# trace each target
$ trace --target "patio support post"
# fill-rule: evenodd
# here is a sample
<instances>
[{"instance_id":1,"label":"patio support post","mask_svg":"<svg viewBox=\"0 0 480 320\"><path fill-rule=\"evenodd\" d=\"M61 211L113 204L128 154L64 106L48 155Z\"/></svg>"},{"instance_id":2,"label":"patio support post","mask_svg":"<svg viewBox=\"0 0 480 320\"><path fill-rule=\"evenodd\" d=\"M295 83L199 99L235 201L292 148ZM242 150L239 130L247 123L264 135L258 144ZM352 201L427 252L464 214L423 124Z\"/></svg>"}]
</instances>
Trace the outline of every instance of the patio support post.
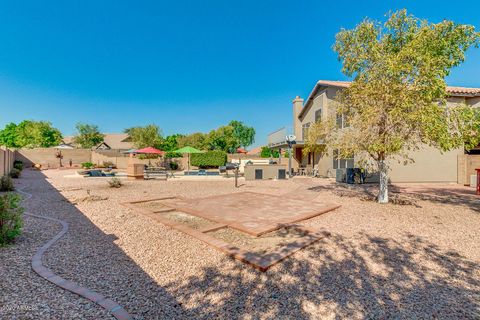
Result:
<instances>
[{"instance_id":1,"label":"patio support post","mask_svg":"<svg viewBox=\"0 0 480 320\"><path fill-rule=\"evenodd\" d=\"M292 149L291 145L289 145L288 152L289 152L289 156L288 167L289 178L292 178Z\"/></svg>"}]
</instances>

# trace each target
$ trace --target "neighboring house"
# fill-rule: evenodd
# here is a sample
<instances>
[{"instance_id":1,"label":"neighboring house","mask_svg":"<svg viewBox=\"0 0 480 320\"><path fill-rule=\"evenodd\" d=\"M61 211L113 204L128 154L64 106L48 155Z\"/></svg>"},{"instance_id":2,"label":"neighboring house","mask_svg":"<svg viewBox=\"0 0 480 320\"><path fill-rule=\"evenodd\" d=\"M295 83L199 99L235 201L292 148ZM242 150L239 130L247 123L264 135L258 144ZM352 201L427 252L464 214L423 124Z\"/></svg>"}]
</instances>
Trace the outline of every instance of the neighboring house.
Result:
<instances>
[{"instance_id":1,"label":"neighboring house","mask_svg":"<svg viewBox=\"0 0 480 320\"><path fill-rule=\"evenodd\" d=\"M133 148L133 145L128 134L124 133L105 133L104 136L104 141L91 149L95 150L129 150ZM67 136L63 138L63 143L69 145L76 146L74 142L74 136Z\"/></svg>"},{"instance_id":2,"label":"neighboring house","mask_svg":"<svg viewBox=\"0 0 480 320\"><path fill-rule=\"evenodd\" d=\"M259 156L261 153L262 147L257 147L252 149L247 152L247 155L252 155Z\"/></svg>"},{"instance_id":3,"label":"neighboring house","mask_svg":"<svg viewBox=\"0 0 480 320\"><path fill-rule=\"evenodd\" d=\"M355 166L355 158L347 159L341 159L335 156L335 152L328 156L314 151L304 155L303 150L309 127L314 123L323 119L329 114L335 111L333 102L337 92L349 86L351 82L337 81L318 81L306 101L297 96L293 101L293 134L297 137L292 152L296 167L317 167L320 175L327 177L335 177L337 168L351 168ZM415 162L406 166L395 161L390 161L390 178L392 182L464 182L464 177L459 177L461 157L465 154L463 148L443 153L434 148L426 146L411 155ZM480 107L480 88L447 87L448 98L446 104L451 104L463 102L474 107ZM269 148L287 148L287 142L285 141L286 129L281 129L269 135ZM337 115L337 125L342 127L346 125L342 115Z\"/></svg>"},{"instance_id":4,"label":"neighboring house","mask_svg":"<svg viewBox=\"0 0 480 320\"><path fill-rule=\"evenodd\" d=\"M94 149L103 150L109 150L113 149L122 150L129 150L133 148L134 148L130 138L127 133L122 133L118 134L104 134L104 141L94 148Z\"/></svg>"}]
</instances>

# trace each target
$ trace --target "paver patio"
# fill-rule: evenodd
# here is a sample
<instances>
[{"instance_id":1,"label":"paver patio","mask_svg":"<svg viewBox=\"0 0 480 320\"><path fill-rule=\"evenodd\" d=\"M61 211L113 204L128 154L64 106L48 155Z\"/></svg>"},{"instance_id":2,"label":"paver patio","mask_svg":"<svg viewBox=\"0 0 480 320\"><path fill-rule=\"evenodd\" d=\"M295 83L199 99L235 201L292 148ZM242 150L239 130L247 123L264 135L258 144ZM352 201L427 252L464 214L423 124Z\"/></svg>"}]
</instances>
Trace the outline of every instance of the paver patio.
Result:
<instances>
[{"instance_id":1,"label":"paver patio","mask_svg":"<svg viewBox=\"0 0 480 320\"><path fill-rule=\"evenodd\" d=\"M179 211L185 212L227 225L231 227L255 236L258 236L280 228L284 225L293 223L307 219L338 208L341 205L313 201L306 203L304 199L300 199L292 197L279 196L250 192L243 192L227 195L218 195L196 199L182 199L164 203Z\"/></svg>"},{"instance_id":2,"label":"paver patio","mask_svg":"<svg viewBox=\"0 0 480 320\"><path fill-rule=\"evenodd\" d=\"M287 196L280 197L272 195L250 192L241 192L194 199L189 199L173 197L158 198L127 202L123 204L167 226L171 227L198 239L236 259L251 265L255 268L264 271L299 250L329 235L326 231L302 227L293 223L313 217L340 207L340 205L311 201L307 204L302 200ZM302 235L288 241L284 234L281 244L259 252L242 246L235 245L226 240L214 236L215 231L230 228L236 229L244 233L259 237L267 233L283 228L285 233L298 232ZM171 219L172 212L183 215L182 219ZM203 219L200 227L191 223L193 219ZM267 239L258 238L258 241L268 243Z\"/></svg>"}]
</instances>

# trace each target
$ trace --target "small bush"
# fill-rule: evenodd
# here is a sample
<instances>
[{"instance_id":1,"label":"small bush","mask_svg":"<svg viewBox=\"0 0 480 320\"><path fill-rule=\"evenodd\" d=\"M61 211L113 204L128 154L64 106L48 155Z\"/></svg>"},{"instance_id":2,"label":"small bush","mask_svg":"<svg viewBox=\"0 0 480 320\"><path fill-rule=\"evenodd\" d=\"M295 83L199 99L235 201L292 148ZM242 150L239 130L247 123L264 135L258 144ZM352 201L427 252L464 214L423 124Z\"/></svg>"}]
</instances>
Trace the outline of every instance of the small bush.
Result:
<instances>
[{"instance_id":1,"label":"small bush","mask_svg":"<svg viewBox=\"0 0 480 320\"><path fill-rule=\"evenodd\" d=\"M108 183L110 187L115 188L119 188L123 185L122 181L118 178L116 177L111 178L113 179L108 180Z\"/></svg>"},{"instance_id":2,"label":"small bush","mask_svg":"<svg viewBox=\"0 0 480 320\"><path fill-rule=\"evenodd\" d=\"M273 150L265 146L261 148L261 152L260 157L263 158L278 158L279 156L279 151L277 150Z\"/></svg>"},{"instance_id":3,"label":"small bush","mask_svg":"<svg viewBox=\"0 0 480 320\"><path fill-rule=\"evenodd\" d=\"M13 168L10 172L9 174L11 178L15 178L15 179L20 177L21 171L19 169L15 168Z\"/></svg>"},{"instance_id":4,"label":"small bush","mask_svg":"<svg viewBox=\"0 0 480 320\"><path fill-rule=\"evenodd\" d=\"M179 168L179 164L177 162L173 161L169 163L170 169L175 170L177 170Z\"/></svg>"},{"instance_id":5,"label":"small bush","mask_svg":"<svg viewBox=\"0 0 480 320\"><path fill-rule=\"evenodd\" d=\"M166 152L165 156L163 156L167 159L172 158L181 158L184 156L180 153L170 152Z\"/></svg>"},{"instance_id":6,"label":"small bush","mask_svg":"<svg viewBox=\"0 0 480 320\"><path fill-rule=\"evenodd\" d=\"M227 155L224 151L220 151L216 150L217 151L210 151L203 153L197 153L191 154L191 158L190 161L192 165L201 168L217 168L226 164L227 159Z\"/></svg>"},{"instance_id":7,"label":"small bush","mask_svg":"<svg viewBox=\"0 0 480 320\"><path fill-rule=\"evenodd\" d=\"M20 234L23 223L22 215L23 209L20 205L21 198L19 195L12 193L7 193L0 196L0 247L5 245L11 242L16 237Z\"/></svg>"},{"instance_id":8,"label":"small bush","mask_svg":"<svg viewBox=\"0 0 480 320\"><path fill-rule=\"evenodd\" d=\"M84 162L82 163L81 164L82 168L89 169L94 167L94 164L91 162Z\"/></svg>"},{"instance_id":9,"label":"small bush","mask_svg":"<svg viewBox=\"0 0 480 320\"><path fill-rule=\"evenodd\" d=\"M157 154L140 154L139 153L138 158L143 160L148 159L158 159L160 156Z\"/></svg>"},{"instance_id":10,"label":"small bush","mask_svg":"<svg viewBox=\"0 0 480 320\"><path fill-rule=\"evenodd\" d=\"M9 191L13 191L15 190L13 181L11 177L7 175L5 175L0 178L0 191L8 192Z\"/></svg>"},{"instance_id":11,"label":"small bush","mask_svg":"<svg viewBox=\"0 0 480 320\"><path fill-rule=\"evenodd\" d=\"M15 160L13 164L14 168L15 168L21 171L23 170L23 162L19 160Z\"/></svg>"},{"instance_id":12,"label":"small bush","mask_svg":"<svg viewBox=\"0 0 480 320\"><path fill-rule=\"evenodd\" d=\"M107 168L114 168L115 166L115 164L113 162L109 161L104 161L103 164L104 167Z\"/></svg>"}]
</instances>

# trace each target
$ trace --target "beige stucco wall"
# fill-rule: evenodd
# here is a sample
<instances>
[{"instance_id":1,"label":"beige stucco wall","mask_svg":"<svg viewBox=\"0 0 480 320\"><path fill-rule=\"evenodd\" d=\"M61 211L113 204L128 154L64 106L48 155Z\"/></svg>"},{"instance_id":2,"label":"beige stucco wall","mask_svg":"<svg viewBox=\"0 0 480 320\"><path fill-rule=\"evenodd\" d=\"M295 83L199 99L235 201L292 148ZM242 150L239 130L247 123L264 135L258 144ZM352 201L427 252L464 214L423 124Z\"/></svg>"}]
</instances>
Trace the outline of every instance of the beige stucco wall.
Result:
<instances>
[{"instance_id":1,"label":"beige stucco wall","mask_svg":"<svg viewBox=\"0 0 480 320\"><path fill-rule=\"evenodd\" d=\"M62 161L63 165L68 165L70 158L75 166L76 165L86 162L91 161L91 149L65 149L43 148L36 148L34 149L20 149L16 150L15 159L23 161L26 166L30 166L34 164L40 164L44 167L51 168L55 168L59 167L59 159L56 158L55 155L58 150L61 150L63 157Z\"/></svg>"},{"instance_id":2,"label":"beige stucco wall","mask_svg":"<svg viewBox=\"0 0 480 320\"><path fill-rule=\"evenodd\" d=\"M390 171L390 179L392 183L399 182L457 182L458 173L457 172L457 159L459 155L463 154L463 149L456 149L442 154L438 149L428 146L424 146L419 150L410 154L410 158L414 159L414 163L409 163L406 165L397 161L389 161Z\"/></svg>"},{"instance_id":3,"label":"beige stucco wall","mask_svg":"<svg viewBox=\"0 0 480 320\"><path fill-rule=\"evenodd\" d=\"M6 175L6 174L10 173L11 169L13 168L13 164L15 156L14 155L14 151L4 148L0 148L0 176Z\"/></svg>"},{"instance_id":4,"label":"beige stucco wall","mask_svg":"<svg viewBox=\"0 0 480 320\"><path fill-rule=\"evenodd\" d=\"M468 98L466 101L467 104L473 106L471 107L480 108L480 97L475 97L473 98Z\"/></svg>"},{"instance_id":5,"label":"beige stucco wall","mask_svg":"<svg viewBox=\"0 0 480 320\"><path fill-rule=\"evenodd\" d=\"M285 170L286 172L286 178L288 178L287 166L278 164L277 165L259 164L254 164L250 165L246 165L244 169L244 172L245 180L255 180L255 169L259 169L263 170L263 180L274 179L278 178L278 174L279 170Z\"/></svg>"},{"instance_id":6,"label":"beige stucco wall","mask_svg":"<svg viewBox=\"0 0 480 320\"><path fill-rule=\"evenodd\" d=\"M100 151L92 151L91 160L94 164L99 165L103 165L104 162L112 162L119 169L127 169L129 163L133 163L150 164L154 165L154 164L163 161L160 159L150 159L152 160L145 159L141 159L137 157L130 159L130 155L124 154L117 150L104 150ZM177 158L171 159L179 164L179 169L187 169L188 159L186 153L183 158ZM197 168L192 166L191 166L191 169Z\"/></svg>"},{"instance_id":7,"label":"beige stucco wall","mask_svg":"<svg viewBox=\"0 0 480 320\"><path fill-rule=\"evenodd\" d=\"M469 185L470 183L470 176L477 174L475 169L480 168L480 155L470 155L462 154L458 156L458 184Z\"/></svg>"},{"instance_id":8,"label":"beige stucco wall","mask_svg":"<svg viewBox=\"0 0 480 320\"><path fill-rule=\"evenodd\" d=\"M458 149L448 152L442 154L439 150L424 145L419 151L413 152L410 156L414 159L414 163L410 163L406 166L395 161L390 162L391 171L390 176L392 182L460 182L459 174L458 157L464 153L462 149ZM339 88L329 87L327 89L321 90L314 97L311 104L308 109L302 117L295 120L294 127L301 133L302 124L315 122L315 112L322 107L322 118L325 119L329 113L334 112L334 100ZM335 171L333 168L333 158L330 156L323 156L316 154L312 166L318 165L320 176L335 177ZM449 97L447 100L447 105L452 105L464 102L474 107L480 107L480 97L473 98L455 97ZM307 156L304 155L302 160L298 165L307 166ZM296 136L304 139L301 134Z\"/></svg>"}]
</instances>

